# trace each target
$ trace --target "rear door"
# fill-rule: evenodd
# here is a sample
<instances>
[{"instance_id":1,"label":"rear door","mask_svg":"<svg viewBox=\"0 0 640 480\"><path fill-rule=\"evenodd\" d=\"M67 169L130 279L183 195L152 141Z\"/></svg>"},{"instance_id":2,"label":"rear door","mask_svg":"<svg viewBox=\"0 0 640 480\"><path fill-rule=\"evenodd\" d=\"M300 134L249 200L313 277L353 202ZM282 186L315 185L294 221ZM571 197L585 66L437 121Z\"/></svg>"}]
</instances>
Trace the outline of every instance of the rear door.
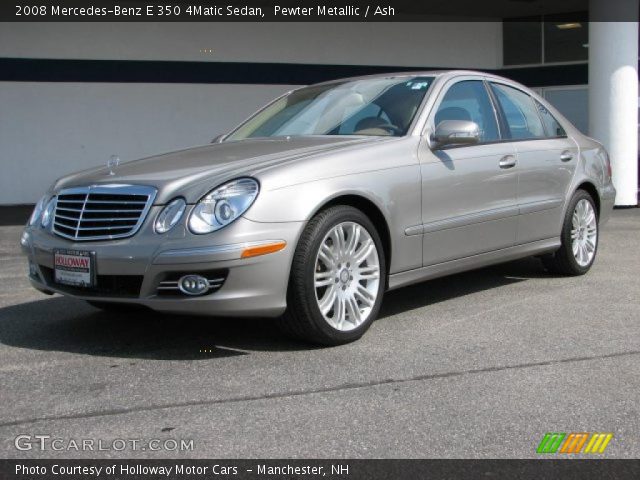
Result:
<instances>
[{"instance_id":1,"label":"rear door","mask_svg":"<svg viewBox=\"0 0 640 480\"><path fill-rule=\"evenodd\" d=\"M484 80L472 77L467 79L460 78L450 81L441 92L428 121L426 133L419 151L422 178L423 264L427 266L512 246L515 241L517 222L517 168L513 146L509 143L502 142L495 109ZM441 120L464 120L477 122L480 132L480 143L475 145L455 146L438 150L430 150L427 138Z\"/></svg>"},{"instance_id":2,"label":"rear door","mask_svg":"<svg viewBox=\"0 0 640 480\"><path fill-rule=\"evenodd\" d=\"M564 130L548 109L526 92L515 87L497 82L491 82L491 88L498 105L506 136L511 139L516 151L518 166L518 189L517 194L520 213L517 231L517 243L521 244L558 236L561 229L562 209L577 163L579 152L576 143L567 136Z\"/></svg>"}]
</instances>

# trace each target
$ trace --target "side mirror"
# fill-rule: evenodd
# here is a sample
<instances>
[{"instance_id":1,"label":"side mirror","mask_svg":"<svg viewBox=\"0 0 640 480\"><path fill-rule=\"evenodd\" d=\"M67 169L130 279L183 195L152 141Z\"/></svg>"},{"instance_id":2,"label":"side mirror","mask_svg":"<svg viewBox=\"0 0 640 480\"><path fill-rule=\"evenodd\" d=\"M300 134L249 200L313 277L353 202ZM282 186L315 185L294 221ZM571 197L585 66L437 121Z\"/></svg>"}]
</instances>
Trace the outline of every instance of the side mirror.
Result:
<instances>
[{"instance_id":1,"label":"side mirror","mask_svg":"<svg viewBox=\"0 0 640 480\"><path fill-rule=\"evenodd\" d=\"M217 143L221 143L224 139L226 136L226 134L220 134L213 138L210 143L214 144Z\"/></svg>"},{"instance_id":2,"label":"side mirror","mask_svg":"<svg viewBox=\"0 0 640 480\"><path fill-rule=\"evenodd\" d=\"M480 140L479 126L473 121L459 120L442 120L436 127L435 131L431 137L431 146L435 149L439 149L447 146L462 145L472 145L478 143Z\"/></svg>"}]
</instances>

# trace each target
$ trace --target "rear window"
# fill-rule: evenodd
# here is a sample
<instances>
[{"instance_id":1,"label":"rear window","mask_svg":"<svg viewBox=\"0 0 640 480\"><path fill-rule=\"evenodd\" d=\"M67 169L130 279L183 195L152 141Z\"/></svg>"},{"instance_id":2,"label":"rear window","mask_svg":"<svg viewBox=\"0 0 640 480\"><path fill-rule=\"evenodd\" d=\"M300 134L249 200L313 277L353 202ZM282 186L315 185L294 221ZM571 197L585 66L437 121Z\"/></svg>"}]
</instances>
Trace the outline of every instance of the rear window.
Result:
<instances>
[{"instance_id":1,"label":"rear window","mask_svg":"<svg viewBox=\"0 0 640 480\"><path fill-rule=\"evenodd\" d=\"M544 105L535 100L535 103L545 128L547 136L552 137L566 137L566 132L560 124Z\"/></svg>"}]
</instances>

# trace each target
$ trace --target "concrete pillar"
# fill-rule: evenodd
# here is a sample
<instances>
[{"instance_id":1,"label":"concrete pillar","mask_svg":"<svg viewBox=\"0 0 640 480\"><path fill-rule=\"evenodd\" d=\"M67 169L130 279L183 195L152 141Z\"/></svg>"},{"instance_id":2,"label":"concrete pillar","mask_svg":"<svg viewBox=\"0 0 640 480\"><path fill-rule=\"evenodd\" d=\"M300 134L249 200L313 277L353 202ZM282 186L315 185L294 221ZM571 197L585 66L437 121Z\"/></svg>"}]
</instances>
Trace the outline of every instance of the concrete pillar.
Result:
<instances>
[{"instance_id":1,"label":"concrete pillar","mask_svg":"<svg viewBox=\"0 0 640 480\"><path fill-rule=\"evenodd\" d=\"M615 22L595 21L589 23L589 128L590 136L603 143L610 155L613 173L613 181L617 191L616 206L630 206L638 204L638 0L590 0L590 18L596 20L605 19L615 13L615 18L634 21L619 21Z\"/></svg>"}]
</instances>

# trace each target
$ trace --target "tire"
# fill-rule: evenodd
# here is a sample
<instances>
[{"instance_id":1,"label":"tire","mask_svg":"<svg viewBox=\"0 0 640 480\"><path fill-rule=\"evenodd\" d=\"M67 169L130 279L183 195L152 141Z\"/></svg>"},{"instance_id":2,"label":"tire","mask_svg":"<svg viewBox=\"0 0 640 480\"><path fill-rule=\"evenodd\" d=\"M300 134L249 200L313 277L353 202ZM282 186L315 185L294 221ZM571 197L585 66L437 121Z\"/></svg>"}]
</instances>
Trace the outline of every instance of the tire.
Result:
<instances>
[{"instance_id":1,"label":"tire","mask_svg":"<svg viewBox=\"0 0 640 480\"><path fill-rule=\"evenodd\" d=\"M552 273L570 276L576 276L583 275L589 271L596 257L599 235L598 214L593 198L589 193L583 190L577 190L570 201L564 218L561 236L561 246L555 253L543 256L542 261L545 267ZM577 237L576 241L582 245L577 248L578 252L574 253L575 242L572 235Z\"/></svg>"},{"instance_id":2,"label":"tire","mask_svg":"<svg viewBox=\"0 0 640 480\"><path fill-rule=\"evenodd\" d=\"M315 344L333 346L348 343L358 339L367 331L379 312L386 283L386 261L379 234L370 219L361 211L350 206L334 206L317 214L304 229L294 254L287 294L287 311L278 321L279 328L289 336ZM337 247L342 237L341 248Z\"/></svg>"}]
</instances>

